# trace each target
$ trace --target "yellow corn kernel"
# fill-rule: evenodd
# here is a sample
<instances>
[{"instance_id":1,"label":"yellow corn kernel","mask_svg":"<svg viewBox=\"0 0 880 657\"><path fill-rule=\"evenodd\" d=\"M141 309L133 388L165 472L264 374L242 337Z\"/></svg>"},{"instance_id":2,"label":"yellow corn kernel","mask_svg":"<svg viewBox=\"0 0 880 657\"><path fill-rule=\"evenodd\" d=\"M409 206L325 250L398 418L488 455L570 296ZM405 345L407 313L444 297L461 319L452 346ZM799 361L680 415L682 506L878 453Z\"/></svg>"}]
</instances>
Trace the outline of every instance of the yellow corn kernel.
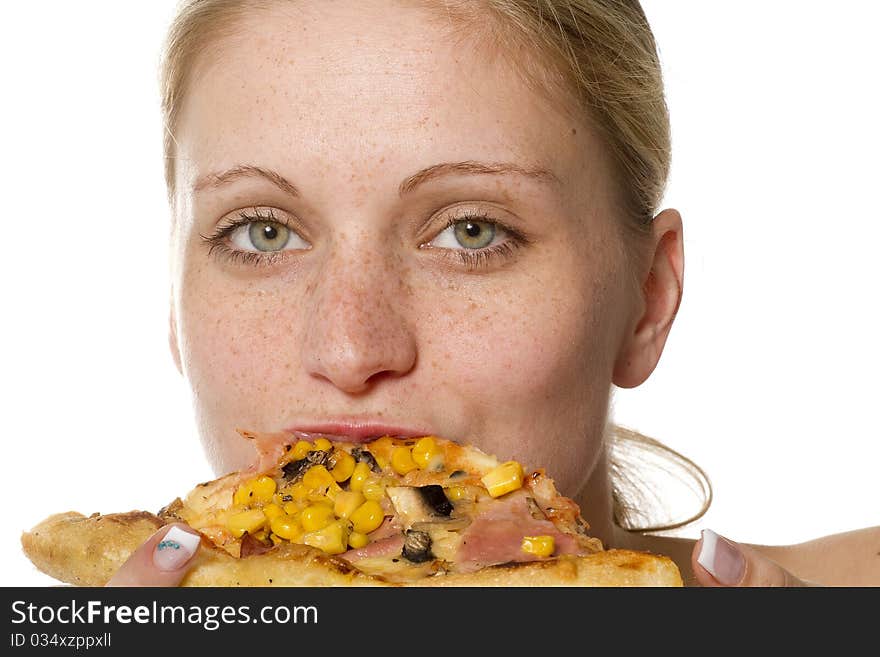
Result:
<instances>
[{"instance_id":1,"label":"yellow corn kernel","mask_svg":"<svg viewBox=\"0 0 880 657\"><path fill-rule=\"evenodd\" d=\"M385 497L385 487L384 483L375 477L370 477L363 484L361 490L362 493L367 500L380 501Z\"/></svg>"},{"instance_id":2,"label":"yellow corn kernel","mask_svg":"<svg viewBox=\"0 0 880 657\"><path fill-rule=\"evenodd\" d=\"M421 469L441 469L444 463L444 456L443 452L432 436L427 436L418 440L412 450L412 458Z\"/></svg>"},{"instance_id":3,"label":"yellow corn kernel","mask_svg":"<svg viewBox=\"0 0 880 657\"><path fill-rule=\"evenodd\" d=\"M347 550L350 529L349 531L347 521L337 520L320 529L307 533L302 536L302 542L313 547L320 549L329 554L339 554Z\"/></svg>"},{"instance_id":4,"label":"yellow corn kernel","mask_svg":"<svg viewBox=\"0 0 880 657\"><path fill-rule=\"evenodd\" d=\"M271 535L270 533L270 538L273 544L273 545L277 545L281 543L282 539L277 535L273 533Z\"/></svg>"},{"instance_id":5,"label":"yellow corn kernel","mask_svg":"<svg viewBox=\"0 0 880 657\"><path fill-rule=\"evenodd\" d=\"M347 519L351 516L352 513L366 501L362 493L358 491L342 491L336 497L334 501L334 512L337 517Z\"/></svg>"},{"instance_id":6,"label":"yellow corn kernel","mask_svg":"<svg viewBox=\"0 0 880 657\"><path fill-rule=\"evenodd\" d=\"M495 498L522 487L524 475L522 466L517 461L507 461L494 468L484 475L481 480L485 486L490 495Z\"/></svg>"},{"instance_id":7,"label":"yellow corn kernel","mask_svg":"<svg viewBox=\"0 0 880 657\"><path fill-rule=\"evenodd\" d=\"M252 502L267 503L271 501L276 489L276 483L273 478L263 475L253 480L250 485L253 492Z\"/></svg>"},{"instance_id":8,"label":"yellow corn kernel","mask_svg":"<svg viewBox=\"0 0 880 657\"><path fill-rule=\"evenodd\" d=\"M361 548L365 546L369 543L369 537L365 534L356 531L352 531L349 535L348 540L348 544L351 548L356 549Z\"/></svg>"},{"instance_id":9,"label":"yellow corn kernel","mask_svg":"<svg viewBox=\"0 0 880 657\"><path fill-rule=\"evenodd\" d=\"M324 451L331 450L333 447L331 441L326 438L322 437L314 440L314 446L316 450Z\"/></svg>"},{"instance_id":10,"label":"yellow corn kernel","mask_svg":"<svg viewBox=\"0 0 880 657\"><path fill-rule=\"evenodd\" d=\"M290 515L296 515L300 513L307 505L302 502L286 502L282 507L284 512Z\"/></svg>"},{"instance_id":11,"label":"yellow corn kernel","mask_svg":"<svg viewBox=\"0 0 880 657\"><path fill-rule=\"evenodd\" d=\"M281 506L273 502L267 504L263 506L262 510L266 516L270 521L276 517L284 513L284 511Z\"/></svg>"},{"instance_id":12,"label":"yellow corn kernel","mask_svg":"<svg viewBox=\"0 0 880 657\"><path fill-rule=\"evenodd\" d=\"M364 482L371 476L371 470L369 465L364 462L358 462L355 466L349 481L349 488L353 491L361 491L364 485Z\"/></svg>"},{"instance_id":13,"label":"yellow corn kernel","mask_svg":"<svg viewBox=\"0 0 880 657\"><path fill-rule=\"evenodd\" d=\"M413 470L417 469L418 465L413 459L411 448L404 446L398 446L393 449L391 457L391 467L398 475L404 475Z\"/></svg>"},{"instance_id":14,"label":"yellow corn kernel","mask_svg":"<svg viewBox=\"0 0 880 657\"><path fill-rule=\"evenodd\" d=\"M356 462L353 456L343 450L336 450L335 455L336 463L330 472L336 482L343 482L351 477L355 468Z\"/></svg>"},{"instance_id":15,"label":"yellow corn kernel","mask_svg":"<svg viewBox=\"0 0 880 657\"><path fill-rule=\"evenodd\" d=\"M384 519L384 512L378 501L368 499L350 515L349 520L351 521L353 530L364 534L368 534L378 528L382 523Z\"/></svg>"},{"instance_id":16,"label":"yellow corn kernel","mask_svg":"<svg viewBox=\"0 0 880 657\"><path fill-rule=\"evenodd\" d=\"M455 486L451 486L444 491L449 500L454 502L459 501L474 501L476 496L471 487L456 485Z\"/></svg>"},{"instance_id":17,"label":"yellow corn kernel","mask_svg":"<svg viewBox=\"0 0 880 657\"><path fill-rule=\"evenodd\" d=\"M314 465L307 470L303 476L302 482L307 489L311 492L322 491L332 485L336 485L336 482L324 465Z\"/></svg>"},{"instance_id":18,"label":"yellow corn kernel","mask_svg":"<svg viewBox=\"0 0 880 657\"><path fill-rule=\"evenodd\" d=\"M246 510L246 508L242 505L234 505L226 509L218 510L215 514L215 519L217 524L227 525L228 519L232 516Z\"/></svg>"},{"instance_id":19,"label":"yellow corn kernel","mask_svg":"<svg viewBox=\"0 0 880 657\"><path fill-rule=\"evenodd\" d=\"M262 510L258 509L251 509L231 515L227 520L226 524L228 529L236 538L240 538L246 532L250 534L254 534L265 526L267 519Z\"/></svg>"},{"instance_id":20,"label":"yellow corn kernel","mask_svg":"<svg viewBox=\"0 0 880 657\"><path fill-rule=\"evenodd\" d=\"M553 536L547 535L523 537L521 546L523 551L530 554L541 557L547 557L552 555L555 549L555 541Z\"/></svg>"},{"instance_id":21,"label":"yellow corn kernel","mask_svg":"<svg viewBox=\"0 0 880 657\"><path fill-rule=\"evenodd\" d=\"M303 533L303 529L296 517L285 513L276 517L271 520L270 527L273 534L289 541L298 541L301 537Z\"/></svg>"},{"instance_id":22,"label":"yellow corn kernel","mask_svg":"<svg viewBox=\"0 0 880 657\"><path fill-rule=\"evenodd\" d=\"M236 490L233 496L233 503L237 505L247 506L251 503L253 496L252 482L248 481L241 484Z\"/></svg>"},{"instance_id":23,"label":"yellow corn kernel","mask_svg":"<svg viewBox=\"0 0 880 657\"><path fill-rule=\"evenodd\" d=\"M265 529L261 529L263 530L259 530L253 534L252 533L253 537L260 541L265 541L267 537L267 533Z\"/></svg>"},{"instance_id":24,"label":"yellow corn kernel","mask_svg":"<svg viewBox=\"0 0 880 657\"><path fill-rule=\"evenodd\" d=\"M280 491L283 496L289 495L293 501L301 502L307 499L307 498L310 491L301 480L291 485L286 486ZM290 501L289 499L284 501Z\"/></svg>"},{"instance_id":25,"label":"yellow corn kernel","mask_svg":"<svg viewBox=\"0 0 880 657\"><path fill-rule=\"evenodd\" d=\"M300 460L306 457L309 452L315 449L311 442L303 440L299 440L294 446L290 453L291 460Z\"/></svg>"},{"instance_id":26,"label":"yellow corn kernel","mask_svg":"<svg viewBox=\"0 0 880 657\"><path fill-rule=\"evenodd\" d=\"M329 494L324 494L320 492L310 493L307 499L310 504L321 504L333 507L335 498L338 493L334 492L328 491Z\"/></svg>"},{"instance_id":27,"label":"yellow corn kernel","mask_svg":"<svg viewBox=\"0 0 880 657\"><path fill-rule=\"evenodd\" d=\"M335 520L332 506L324 504L314 504L304 508L300 515L300 521L305 532L311 532L322 529Z\"/></svg>"}]
</instances>

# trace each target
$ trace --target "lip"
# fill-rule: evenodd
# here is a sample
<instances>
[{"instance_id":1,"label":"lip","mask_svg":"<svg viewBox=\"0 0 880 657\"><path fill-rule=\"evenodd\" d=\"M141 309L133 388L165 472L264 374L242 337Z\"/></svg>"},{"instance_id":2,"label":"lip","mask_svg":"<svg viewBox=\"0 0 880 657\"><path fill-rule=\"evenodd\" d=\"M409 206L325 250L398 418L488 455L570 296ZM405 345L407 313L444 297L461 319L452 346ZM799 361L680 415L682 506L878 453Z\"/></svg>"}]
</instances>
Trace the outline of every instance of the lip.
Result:
<instances>
[{"instance_id":1,"label":"lip","mask_svg":"<svg viewBox=\"0 0 880 657\"><path fill-rule=\"evenodd\" d=\"M411 426L393 425L366 419L351 419L297 424L286 428L285 432L294 434L303 439L310 440L321 436L345 442L364 443L379 437L386 436L401 438L419 437L433 434L429 431Z\"/></svg>"}]
</instances>

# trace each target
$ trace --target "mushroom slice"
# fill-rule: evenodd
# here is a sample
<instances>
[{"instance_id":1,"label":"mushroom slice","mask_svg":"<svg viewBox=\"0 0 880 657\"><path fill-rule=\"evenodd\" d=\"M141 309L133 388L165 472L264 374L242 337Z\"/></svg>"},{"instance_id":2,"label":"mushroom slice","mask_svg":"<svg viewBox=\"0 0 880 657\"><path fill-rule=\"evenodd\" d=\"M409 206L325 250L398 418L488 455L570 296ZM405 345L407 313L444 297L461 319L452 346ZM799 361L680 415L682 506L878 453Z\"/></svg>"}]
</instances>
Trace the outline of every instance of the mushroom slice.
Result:
<instances>
[{"instance_id":1,"label":"mushroom slice","mask_svg":"<svg viewBox=\"0 0 880 657\"><path fill-rule=\"evenodd\" d=\"M299 480L305 473L310 468L315 465L326 465L331 455L331 450L313 450L308 452L304 458L285 464L282 469L285 478L288 482L293 483Z\"/></svg>"},{"instance_id":2,"label":"mushroom slice","mask_svg":"<svg viewBox=\"0 0 880 657\"><path fill-rule=\"evenodd\" d=\"M351 454L358 463L363 462L367 464L373 472L380 473L382 470L372 453L362 446L358 446L351 450Z\"/></svg>"},{"instance_id":3,"label":"mushroom slice","mask_svg":"<svg viewBox=\"0 0 880 657\"><path fill-rule=\"evenodd\" d=\"M433 530L458 531L464 529L471 524L471 519L463 516L461 517L451 517L447 519L439 520L416 522L411 525L412 530L430 532Z\"/></svg>"},{"instance_id":4,"label":"mushroom slice","mask_svg":"<svg viewBox=\"0 0 880 657\"><path fill-rule=\"evenodd\" d=\"M405 536L405 540L401 555L406 559L415 563L422 563L430 560L434 558L431 552L432 539L428 533L422 531L408 530Z\"/></svg>"},{"instance_id":5,"label":"mushroom slice","mask_svg":"<svg viewBox=\"0 0 880 657\"><path fill-rule=\"evenodd\" d=\"M441 522L449 518L453 508L440 485L429 485L420 487L404 486L397 486L387 487L385 491L391 502L397 515L407 530L415 523L426 522Z\"/></svg>"}]
</instances>

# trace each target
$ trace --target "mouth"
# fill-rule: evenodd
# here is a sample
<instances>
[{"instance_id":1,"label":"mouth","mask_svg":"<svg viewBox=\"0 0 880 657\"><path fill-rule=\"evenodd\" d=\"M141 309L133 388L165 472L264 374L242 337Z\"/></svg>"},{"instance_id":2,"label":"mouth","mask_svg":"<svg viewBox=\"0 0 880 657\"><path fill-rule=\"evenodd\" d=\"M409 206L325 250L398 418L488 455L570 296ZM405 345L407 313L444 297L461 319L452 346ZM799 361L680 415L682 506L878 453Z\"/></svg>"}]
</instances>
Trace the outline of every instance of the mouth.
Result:
<instances>
[{"instance_id":1,"label":"mouth","mask_svg":"<svg viewBox=\"0 0 880 657\"><path fill-rule=\"evenodd\" d=\"M409 438L433 435L430 431L418 427L395 425L363 419L346 420L314 423L299 424L286 428L284 431L304 440L312 441L317 438L324 437L331 441L355 443L365 443L384 436L389 436L395 438Z\"/></svg>"}]
</instances>

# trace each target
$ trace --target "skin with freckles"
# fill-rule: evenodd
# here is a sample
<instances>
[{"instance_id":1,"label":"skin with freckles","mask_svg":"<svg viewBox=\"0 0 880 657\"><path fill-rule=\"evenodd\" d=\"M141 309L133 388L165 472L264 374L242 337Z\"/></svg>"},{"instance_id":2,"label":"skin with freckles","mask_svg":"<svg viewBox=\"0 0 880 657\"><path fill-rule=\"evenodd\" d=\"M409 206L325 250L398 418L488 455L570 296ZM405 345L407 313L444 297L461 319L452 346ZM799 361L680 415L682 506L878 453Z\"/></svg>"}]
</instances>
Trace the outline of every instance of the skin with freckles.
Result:
<instances>
[{"instance_id":1,"label":"skin with freckles","mask_svg":"<svg viewBox=\"0 0 880 657\"><path fill-rule=\"evenodd\" d=\"M587 126L533 91L498 60L449 43L420 10L402 11L393 31L387 28L382 3L334 3L317 15L279 10L255 13L196 68L177 130L178 157L175 199L173 339L183 373L191 384L199 428L214 469L219 473L245 467L254 456L235 428L270 431L319 422L365 418L477 445L485 451L548 469L562 491L573 497L583 491L602 454L602 438L615 367L641 306L629 292L619 221L602 144ZM587 520L600 528L608 522L607 498L584 507ZM250 230L254 226L276 236L272 251L260 253ZM220 237L217 231L249 217L252 223ZM275 248L279 229L289 235L282 249ZM365 29L345 29L354 21Z\"/></svg>"},{"instance_id":2,"label":"skin with freckles","mask_svg":"<svg viewBox=\"0 0 880 657\"><path fill-rule=\"evenodd\" d=\"M307 5L275 5L252 13L196 61L175 131L176 161L173 195L171 346L176 363L190 385L201 440L217 474L249 466L255 455L235 429L269 432L317 424L388 425L405 434L436 434L551 473L561 492L578 500L592 533L610 546L633 547L631 536L615 527L603 438L613 383L626 388L641 384L656 367L681 298L683 269L681 217L672 209L658 214L644 264L630 261L608 157L602 141L571 105L530 88L499 54L446 35L435 15L404 2L324 2L318 15ZM677 546L657 545L689 572L689 554ZM634 290L633 270L648 272ZM386 19L390 4L397 14L392 29Z\"/></svg>"}]
</instances>

